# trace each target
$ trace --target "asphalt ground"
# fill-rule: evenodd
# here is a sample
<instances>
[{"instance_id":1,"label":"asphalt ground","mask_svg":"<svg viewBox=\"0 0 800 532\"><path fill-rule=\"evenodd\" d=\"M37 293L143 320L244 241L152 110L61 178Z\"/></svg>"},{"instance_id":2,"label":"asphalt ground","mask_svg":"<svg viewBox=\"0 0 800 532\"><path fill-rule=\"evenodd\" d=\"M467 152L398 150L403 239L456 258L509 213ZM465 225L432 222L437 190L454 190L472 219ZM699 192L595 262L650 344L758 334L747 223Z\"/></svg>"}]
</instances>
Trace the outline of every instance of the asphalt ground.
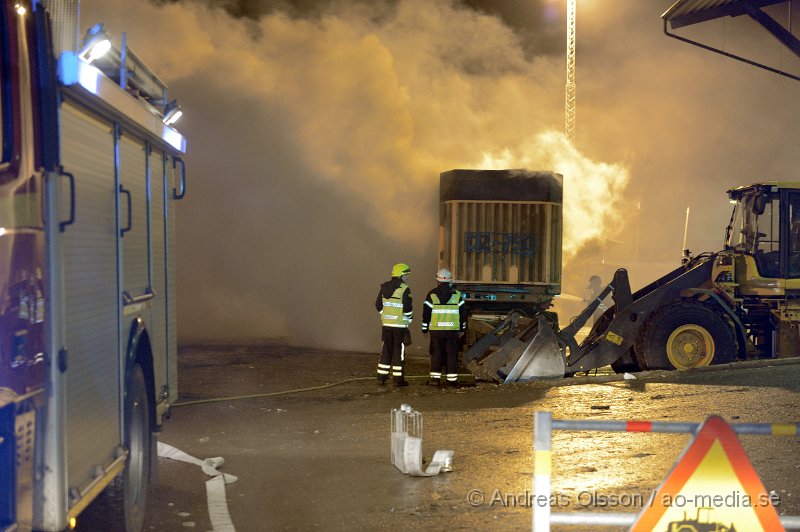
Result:
<instances>
[{"instance_id":1,"label":"asphalt ground","mask_svg":"<svg viewBox=\"0 0 800 532\"><path fill-rule=\"evenodd\" d=\"M379 387L374 379L377 355L323 351L277 345L247 346L182 346L179 355L179 400L159 439L198 458L223 457L226 463L219 470L238 476L238 481L227 486L226 495L231 521L238 531L303 530L447 529L530 530L533 459L533 414L548 410L557 419L637 420L701 422L714 413L731 423L797 423L800 403L800 359L759 361L685 372L645 372L628 381L615 374L524 384L500 385L485 383L454 389L426 387L428 360L419 350L407 360L407 375L418 375L407 388ZM559 511L639 512L691 439L684 434L600 433L556 431L553 437L552 493L563 503ZM195 465L159 458L159 482L151 487L146 531L211 530L205 488L206 475ZM741 443L766 489L779 496L778 513L800 516L800 440L797 436L740 436ZM407 477L390 464L390 411L407 403L424 416L423 455L429 459L438 448L454 450L454 471L427 478ZM594 524L575 527L554 526L552 530L599 530Z\"/></svg>"}]
</instances>

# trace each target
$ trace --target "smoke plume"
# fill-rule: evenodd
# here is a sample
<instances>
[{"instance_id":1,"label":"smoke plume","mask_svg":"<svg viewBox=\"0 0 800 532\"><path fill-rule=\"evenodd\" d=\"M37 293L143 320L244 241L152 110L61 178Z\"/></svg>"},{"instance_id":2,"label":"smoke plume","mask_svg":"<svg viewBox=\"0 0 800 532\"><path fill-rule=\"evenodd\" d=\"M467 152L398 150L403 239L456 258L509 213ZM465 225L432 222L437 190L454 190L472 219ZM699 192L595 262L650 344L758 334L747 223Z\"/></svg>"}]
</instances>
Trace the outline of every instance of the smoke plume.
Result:
<instances>
[{"instance_id":1,"label":"smoke plume","mask_svg":"<svg viewBox=\"0 0 800 532\"><path fill-rule=\"evenodd\" d=\"M450 1L324 2L310 12L276 8L237 19L230 4L191 2L158 4L120 0L83 0L80 12L84 28L102 20L114 37L127 31L127 42L170 87L186 112L178 127L189 138L187 199L178 204L178 265L179 331L182 340L245 341L280 337L302 345L371 350L379 347L379 324L373 306L379 283L387 279L393 262L411 263L418 324L422 297L434 285L438 232L438 174L454 168L518 167L557 171L565 175L565 256L576 269L565 269L565 290L577 290L587 271L612 260L663 260L679 253L686 206L699 213L690 228L690 246L715 242L724 230L725 188L798 167L796 151L781 132L796 124L798 109L785 110L779 102L789 94L788 83L718 59L663 37L659 16L664 6L629 0L602 9L591 4L579 14L577 138L574 147L562 136L565 69L564 56L553 52L554 28L565 25L556 1L531 2L530 10L543 9L535 27L526 29L473 7Z\"/></svg>"}]
</instances>

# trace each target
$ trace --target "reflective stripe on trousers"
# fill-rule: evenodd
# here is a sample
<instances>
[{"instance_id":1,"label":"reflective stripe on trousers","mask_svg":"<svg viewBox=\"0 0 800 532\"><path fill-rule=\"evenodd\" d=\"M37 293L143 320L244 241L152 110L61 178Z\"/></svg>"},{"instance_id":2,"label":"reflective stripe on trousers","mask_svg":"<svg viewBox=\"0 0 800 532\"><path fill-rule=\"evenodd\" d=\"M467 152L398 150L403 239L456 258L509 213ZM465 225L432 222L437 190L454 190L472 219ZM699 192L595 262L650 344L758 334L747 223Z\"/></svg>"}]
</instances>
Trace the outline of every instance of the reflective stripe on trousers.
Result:
<instances>
[{"instance_id":1,"label":"reflective stripe on trousers","mask_svg":"<svg viewBox=\"0 0 800 532\"><path fill-rule=\"evenodd\" d=\"M392 377L403 377L403 365L397 366L389 364L384 364L379 361L377 369L377 374L380 376L388 376L392 369ZM400 346L400 358L401 364L404 363L404 358L405 346L401 341Z\"/></svg>"}]
</instances>

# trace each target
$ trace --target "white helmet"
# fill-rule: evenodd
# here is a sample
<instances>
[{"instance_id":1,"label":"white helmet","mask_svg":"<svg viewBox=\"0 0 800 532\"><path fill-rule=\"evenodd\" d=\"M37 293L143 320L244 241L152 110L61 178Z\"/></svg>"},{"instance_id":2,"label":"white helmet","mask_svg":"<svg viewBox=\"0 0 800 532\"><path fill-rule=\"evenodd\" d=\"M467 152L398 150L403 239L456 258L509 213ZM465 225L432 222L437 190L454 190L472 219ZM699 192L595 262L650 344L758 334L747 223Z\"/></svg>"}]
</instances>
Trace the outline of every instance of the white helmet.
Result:
<instances>
[{"instance_id":1,"label":"white helmet","mask_svg":"<svg viewBox=\"0 0 800 532\"><path fill-rule=\"evenodd\" d=\"M442 268L437 272L436 276L436 280L440 282L452 282L452 274L450 270L446 268Z\"/></svg>"}]
</instances>

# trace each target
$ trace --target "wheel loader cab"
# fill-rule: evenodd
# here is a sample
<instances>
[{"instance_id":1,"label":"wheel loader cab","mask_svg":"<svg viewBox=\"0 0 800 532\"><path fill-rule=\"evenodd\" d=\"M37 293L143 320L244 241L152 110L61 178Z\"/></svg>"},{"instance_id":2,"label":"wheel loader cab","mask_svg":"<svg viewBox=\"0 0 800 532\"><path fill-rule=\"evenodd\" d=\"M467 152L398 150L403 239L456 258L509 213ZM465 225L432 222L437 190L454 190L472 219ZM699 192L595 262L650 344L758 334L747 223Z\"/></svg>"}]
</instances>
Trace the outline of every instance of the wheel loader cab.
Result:
<instances>
[{"instance_id":1,"label":"wheel loader cab","mask_svg":"<svg viewBox=\"0 0 800 532\"><path fill-rule=\"evenodd\" d=\"M775 184L758 184L729 191L730 199L735 205L727 235L726 248L743 253L737 256L737 279L743 291L755 290L754 295L783 295L785 285L777 280L800 278L800 189L793 186L779 186Z\"/></svg>"}]
</instances>

